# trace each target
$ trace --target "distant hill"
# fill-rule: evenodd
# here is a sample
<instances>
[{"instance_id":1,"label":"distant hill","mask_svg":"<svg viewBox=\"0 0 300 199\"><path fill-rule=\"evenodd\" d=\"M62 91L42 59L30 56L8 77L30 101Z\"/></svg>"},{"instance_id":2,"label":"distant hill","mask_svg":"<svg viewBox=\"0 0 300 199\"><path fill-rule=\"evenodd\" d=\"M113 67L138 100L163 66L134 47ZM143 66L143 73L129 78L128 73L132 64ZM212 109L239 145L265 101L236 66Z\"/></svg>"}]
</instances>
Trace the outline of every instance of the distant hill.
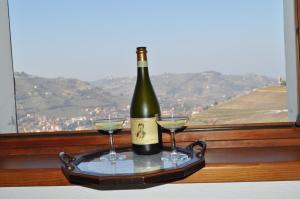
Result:
<instances>
[{"instance_id":1,"label":"distant hill","mask_svg":"<svg viewBox=\"0 0 300 199\"><path fill-rule=\"evenodd\" d=\"M277 79L252 74L246 75L226 75L213 71L207 71L207 72L188 74L173 74L169 73L150 77L159 100L162 109L169 109L172 107L177 107L177 109L184 109L187 111L191 111L195 107L204 107L217 102L229 100L233 96L238 95L256 88L273 85L277 85ZM99 87L108 92L112 92L115 96L126 97L129 105L137 78L105 78L91 83Z\"/></svg>"},{"instance_id":2,"label":"distant hill","mask_svg":"<svg viewBox=\"0 0 300 199\"><path fill-rule=\"evenodd\" d=\"M16 73L17 102L20 114L25 113L38 113L48 116L71 116L84 114L86 108L101 107L113 108L117 110L124 110L129 107L136 79L137 78L124 78L102 79L90 83L75 79L61 78L45 78L34 76L24 73ZM161 105L162 109L167 109L174 107L185 109L187 111L191 111L193 107L199 106L204 107L216 102L225 101L233 96L238 95L256 88L276 84L276 80L272 78L256 75L224 75L220 73L211 71L193 74L165 74L156 76L152 76L152 82Z\"/></svg>"},{"instance_id":3,"label":"distant hill","mask_svg":"<svg viewBox=\"0 0 300 199\"><path fill-rule=\"evenodd\" d=\"M16 88L19 125L22 131L36 131L66 130L91 128L91 120L96 117L105 117L109 114L129 117L130 104L136 79L128 77L120 78L106 78L93 82L87 82L75 79L63 78L45 78L22 73L15 73L16 81ZM167 74L151 76L152 82L159 100L162 112L168 112L174 106L177 112L189 114L189 113L206 110L213 104L225 102L238 95L242 95L254 89L277 84L275 79L263 76L255 75L226 75L212 71L193 74Z\"/></svg>"},{"instance_id":4,"label":"distant hill","mask_svg":"<svg viewBox=\"0 0 300 199\"><path fill-rule=\"evenodd\" d=\"M193 116L190 124L204 125L217 124L228 124L249 123L272 122L281 122L288 121L287 93L286 86L272 86L268 87L255 89L247 94L242 95L234 98L225 102L209 108L208 110L195 114Z\"/></svg>"},{"instance_id":5,"label":"distant hill","mask_svg":"<svg viewBox=\"0 0 300 199\"><path fill-rule=\"evenodd\" d=\"M56 78L45 78L29 75L25 73L16 73L15 77L16 79L16 86L18 113L21 116L28 113L36 113L51 117L66 117L77 116L86 114L84 109L94 107L100 106L110 107L108 108L118 107L118 105L122 99L121 97L115 98L111 93L104 90L102 88L96 87L87 82L81 81L76 79Z\"/></svg>"}]
</instances>

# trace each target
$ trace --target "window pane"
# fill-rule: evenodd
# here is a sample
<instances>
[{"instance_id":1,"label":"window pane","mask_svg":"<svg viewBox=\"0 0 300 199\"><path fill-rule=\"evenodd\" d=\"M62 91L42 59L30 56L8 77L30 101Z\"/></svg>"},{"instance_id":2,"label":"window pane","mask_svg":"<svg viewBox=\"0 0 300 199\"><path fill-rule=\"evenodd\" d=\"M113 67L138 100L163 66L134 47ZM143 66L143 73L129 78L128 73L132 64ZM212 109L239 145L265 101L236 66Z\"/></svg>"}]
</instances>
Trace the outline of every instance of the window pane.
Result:
<instances>
[{"instance_id":1,"label":"window pane","mask_svg":"<svg viewBox=\"0 0 300 199\"><path fill-rule=\"evenodd\" d=\"M50 0L41 2L37 0L10 0L10 10L14 66L16 75L18 118L20 132L86 129L92 128L92 120L96 117L107 117L108 114L129 117L130 103L136 79L136 62L135 47L140 46L147 46L149 54L149 68L152 82L160 103L162 114L169 114L173 109L176 113L191 115L190 124L217 124L270 122L287 121L287 94L285 82L285 66L282 0L222 1L200 0L178 1L138 1L134 0L122 1L112 0L108 1Z\"/></svg>"}]
</instances>

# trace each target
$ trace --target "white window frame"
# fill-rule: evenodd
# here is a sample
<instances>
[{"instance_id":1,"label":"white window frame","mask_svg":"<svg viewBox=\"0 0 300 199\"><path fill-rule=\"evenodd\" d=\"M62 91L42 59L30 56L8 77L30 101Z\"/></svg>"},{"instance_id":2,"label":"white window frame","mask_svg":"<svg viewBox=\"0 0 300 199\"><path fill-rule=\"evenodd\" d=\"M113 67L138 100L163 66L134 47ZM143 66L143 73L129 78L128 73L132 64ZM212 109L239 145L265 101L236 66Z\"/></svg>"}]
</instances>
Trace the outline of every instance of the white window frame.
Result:
<instances>
[{"instance_id":1,"label":"white window frame","mask_svg":"<svg viewBox=\"0 0 300 199\"><path fill-rule=\"evenodd\" d=\"M298 100L299 96L298 91L298 81L297 58L296 35L296 30L295 7L295 0L283 0L284 14L284 27L285 49L286 71L286 76L288 96L288 116L290 121L296 121L297 117L299 113Z\"/></svg>"},{"instance_id":2,"label":"white window frame","mask_svg":"<svg viewBox=\"0 0 300 199\"><path fill-rule=\"evenodd\" d=\"M15 93L15 84L14 79L12 53L11 42L9 17L8 0L0 0L0 133L17 132L18 130L17 125Z\"/></svg>"},{"instance_id":3,"label":"white window frame","mask_svg":"<svg viewBox=\"0 0 300 199\"><path fill-rule=\"evenodd\" d=\"M12 52L10 29L8 0L0 0L0 95L0 133L17 132L16 102L15 95L15 84L14 80ZM295 13L295 0L283 0L284 14L284 27L286 67L286 75L288 95L288 116L290 121L296 121L299 112L298 103L298 97L297 60L296 34Z\"/></svg>"}]
</instances>

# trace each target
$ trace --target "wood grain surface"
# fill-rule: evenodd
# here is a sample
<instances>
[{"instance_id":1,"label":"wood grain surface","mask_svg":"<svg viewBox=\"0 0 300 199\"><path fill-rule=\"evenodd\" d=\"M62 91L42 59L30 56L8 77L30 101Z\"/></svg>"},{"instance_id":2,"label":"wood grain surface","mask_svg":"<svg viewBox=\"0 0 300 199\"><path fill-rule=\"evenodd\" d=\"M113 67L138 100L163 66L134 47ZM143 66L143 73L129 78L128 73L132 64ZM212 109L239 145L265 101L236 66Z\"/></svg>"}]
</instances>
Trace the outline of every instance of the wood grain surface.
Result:
<instances>
[{"instance_id":1,"label":"wood grain surface","mask_svg":"<svg viewBox=\"0 0 300 199\"><path fill-rule=\"evenodd\" d=\"M234 182L257 181L286 180L300 180L300 146L282 146L278 147L260 147L224 148L211 148L207 150L206 156L206 166L202 169L177 183L200 182ZM1 157L0 164L0 186L33 186L70 185L61 171L61 164L57 154L47 155L13 155Z\"/></svg>"}]
</instances>

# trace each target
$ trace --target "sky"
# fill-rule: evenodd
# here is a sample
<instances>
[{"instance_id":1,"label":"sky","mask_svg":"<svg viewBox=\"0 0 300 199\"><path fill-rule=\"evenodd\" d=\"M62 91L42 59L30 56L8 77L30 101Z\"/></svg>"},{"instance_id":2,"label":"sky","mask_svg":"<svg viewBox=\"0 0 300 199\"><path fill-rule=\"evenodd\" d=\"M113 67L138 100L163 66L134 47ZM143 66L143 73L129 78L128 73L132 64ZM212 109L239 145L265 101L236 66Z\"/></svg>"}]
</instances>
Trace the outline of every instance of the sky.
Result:
<instances>
[{"instance_id":1,"label":"sky","mask_svg":"<svg viewBox=\"0 0 300 199\"><path fill-rule=\"evenodd\" d=\"M137 46L146 46L148 50L149 69L151 75L167 73L196 73L210 70L214 70L226 74L247 74L252 73L274 77L285 76L284 36L283 27L283 0L154 0L148 1L142 0L9 0L14 68L17 71L45 77L59 77L76 78L87 81L92 81L105 77L136 76L136 56L135 51Z\"/></svg>"}]
</instances>

